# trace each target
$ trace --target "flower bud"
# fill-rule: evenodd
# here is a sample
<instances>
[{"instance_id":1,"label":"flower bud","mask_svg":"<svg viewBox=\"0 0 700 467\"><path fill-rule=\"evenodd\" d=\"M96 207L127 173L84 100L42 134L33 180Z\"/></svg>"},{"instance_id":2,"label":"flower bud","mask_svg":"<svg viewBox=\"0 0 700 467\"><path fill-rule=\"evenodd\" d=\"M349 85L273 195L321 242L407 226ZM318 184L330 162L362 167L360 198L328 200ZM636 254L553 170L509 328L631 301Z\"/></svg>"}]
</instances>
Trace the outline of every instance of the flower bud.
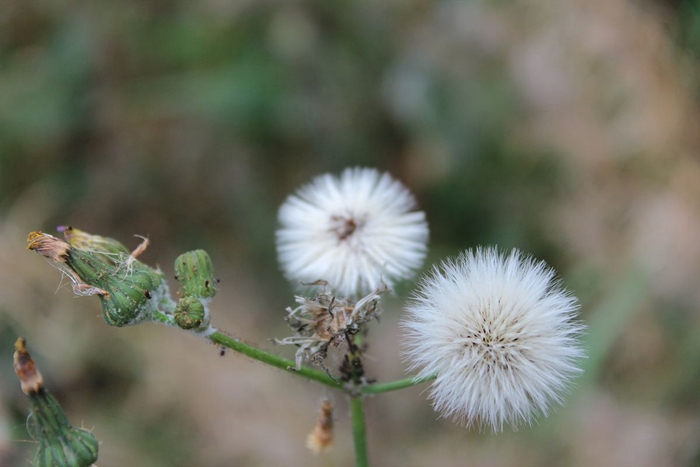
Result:
<instances>
[{"instance_id":1,"label":"flower bud","mask_svg":"<svg viewBox=\"0 0 700 467\"><path fill-rule=\"evenodd\" d=\"M204 327L207 316L204 304L199 299L189 296L181 298L178 302L174 315L175 321L180 328L187 330L198 329Z\"/></svg>"},{"instance_id":2,"label":"flower bud","mask_svg":"<svg viewBox=\"0 0 700 467\"><path fill-rule=\"evenodd\" d=\"M40 441L33 460L34 467L86 467L91 466L97 461L98 453L99 443L92 433L82 429L71 427L71 429L63 430L60 435L53 437L44 442ZM52 401L47 401L45 405L48 410L53 410L53 407L59 407L54 398L49 393L44 393ZM36 418L38 412L33 410L32 413Z\"/></svg>"},{"instance_id":3,"label":"flower bud","mask_svg":"<svg viewBox=\"0 0 700 467\"><path fill-rule=\"evenodd\" d=\"M103 261L100 255L72 248L69 253L68 264L85 283L107 292L99 295L103 310L103 316L107 324L118 327L135 324L147 320L152 320L157 312L159 302L163 296L167 296L167 288L162 274L137 260L133 260L129 265L128 270Z\"/></svg>"},{"instance_id":4,"label":"flower bud","mask_svg":"<svg viewBox=\"0 0 700 467\"><path fill-rule=\"evenodd\" d=\"M72 426L55 398L44 389L42 378L25 346L25 340L21 337L15 342L14 367L15 371L21 382L21 386L24 393L29 396L33 437L38 441L38 447L33 460L34 467L89 467L97 460L99 443L95 437L90 432Z\"/></svg>"},{"instance_id":5,"label":"flower bud","mask_svg":"<svg viewBox=\"0 0 700 467\"><path fill-rule=\"evenodd\" d=\"M203 250L196 250L182 254L176 259L174 269L175 267L176 278L180 287L180 294L183 296L190 296L200 298L210 298L214 296L216 292L215 285L217 281L213 275L213 266L209 255Z\"/></svg>"},{"instance_id":6,"label":"flower bud","mask_svg":"<svg viewBox=\"0 0 700 467\"><path fill-rule=\"evenodd\" d=\"M166 283L162 274L137 260L131 255L119 253L119 259L106 255L112 249L119 248L112 242L100 243L102 249L97 251L79 249L50 235L39 232L31 232L28 238L29 248L56 262L59 269L67 275L73 283L73 291L79 295L98 295L102 304L104 318L107 324L119 327L138 323L146 320L167 321L161 311L171 312L174 306L169 297ZM81 231L77 238L82 242L92 242L95 237ZM71 240L77 241L74 235Z\"/></svg>"}]
</instances>

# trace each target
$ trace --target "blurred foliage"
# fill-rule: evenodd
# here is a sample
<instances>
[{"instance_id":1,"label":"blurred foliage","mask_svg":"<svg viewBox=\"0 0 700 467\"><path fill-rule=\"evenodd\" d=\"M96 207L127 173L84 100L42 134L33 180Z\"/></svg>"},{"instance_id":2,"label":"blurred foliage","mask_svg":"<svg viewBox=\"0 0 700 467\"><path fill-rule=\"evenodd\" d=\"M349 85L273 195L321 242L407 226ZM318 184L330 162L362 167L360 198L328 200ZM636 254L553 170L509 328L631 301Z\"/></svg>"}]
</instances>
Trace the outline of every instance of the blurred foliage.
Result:
<instances>
[{"instance_id":1,"label":"blurred foliage","mask_svg":"<svg viewBox=\"0 0 700 467\"><path fill-rule=\"evenodd\" d=\"M155 325L114 331L100 323L97 300L74 300L63 288L56 293L58 274L23 248L26 232L69 224L137 246L134 234L150 235L152 243L143 260L169 270L177 254L200 247L209 251L222 284L213 306L214 324L260 344L286 333L283 309L292 304L292 288L278 272L274 247L277 208L288 194L318 174L360 164L387 170L410 186L431 225L430 264L479 243L516 247L552 264L581 300L583 319L590 324L588 371L563 409L536 428L498 437L468 432L435 416L419 389L369 400L370 455L376 466L694 465L700 454L699 357L700 261L700 160L698 156L700 9L696 1L586 0L476 1L384 0L377 2L263 1L139 2L7 0L0 7L0 343L9 350L0 362L0 465L25 465L25 408L11 373L11 344L20 333L37 347L36 358L72 420L84 420L102 441L100 466L347 465L352 453L343 400L338 401L338 447L328 456L312 460L304 447L322 390L233 356L219 358L217 349ZM401 283L371 338L372 374L384 380L402 376L398 323L401 305L413 287Z\"/></svg>"}]
</instances>

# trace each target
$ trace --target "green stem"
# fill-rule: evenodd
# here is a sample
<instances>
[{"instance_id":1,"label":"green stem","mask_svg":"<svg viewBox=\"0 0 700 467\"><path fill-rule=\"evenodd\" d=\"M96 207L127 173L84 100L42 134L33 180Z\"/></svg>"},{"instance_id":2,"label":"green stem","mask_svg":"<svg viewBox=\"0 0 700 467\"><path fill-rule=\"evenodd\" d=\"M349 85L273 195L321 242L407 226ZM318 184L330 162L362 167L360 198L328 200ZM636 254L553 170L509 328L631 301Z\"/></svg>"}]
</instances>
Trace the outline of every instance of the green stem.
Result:
<instances>
[{"instance_id":1,"label":"green stem","mask_svg":"<svg viewBox=\"0 0 700 467\"><path fill-rule=\"evenodd\" d=\"M174 319L170 313L170 315L163 312L159 309L156 309L151 315L151 320L155 322L161 323L167 325L177 327L177 325Z\"/></svg>"},{"instance_id":2,"label":"green stem","mask_svg":"<svg viewBox=\"0 0 700 467\"><path fill-rule=\"evenodd\" d=\"M295 366L295 362L265 351L242 342L238 339L233 338L220 332L215 332L207 337L214 343L218 344L254 359L278 368L289 371L294 374L319 382L330 387L343 390L343 386L334 380L324 372L307 367L303 367L298 370L294 370Z\"/></svg>"},{"instance_id":3,"label":"green stem","mask_svg":"<svg viewBox=\"0 0 700 467\"><path fill-rule=\"evenodd\" d=\"M354 396L350 399L350 407L352 423L352 427L355 450L355 459L356 467L368 467L367 443L366 438L365 416L362 395Z\"/></svg>"},{"instance_id":4,"label":"green stem","mask_svg":"<svg viewBox=\"0 0 700 467\"><path fill-rule=\"evenodd\" d=\"M362 390L363 394L374 394L398 390L413 386L434 380L437 376L436 374L421 378L411 377L404 379L378 384L374 384L363 387Z\"/></svg>"}]
</instances>

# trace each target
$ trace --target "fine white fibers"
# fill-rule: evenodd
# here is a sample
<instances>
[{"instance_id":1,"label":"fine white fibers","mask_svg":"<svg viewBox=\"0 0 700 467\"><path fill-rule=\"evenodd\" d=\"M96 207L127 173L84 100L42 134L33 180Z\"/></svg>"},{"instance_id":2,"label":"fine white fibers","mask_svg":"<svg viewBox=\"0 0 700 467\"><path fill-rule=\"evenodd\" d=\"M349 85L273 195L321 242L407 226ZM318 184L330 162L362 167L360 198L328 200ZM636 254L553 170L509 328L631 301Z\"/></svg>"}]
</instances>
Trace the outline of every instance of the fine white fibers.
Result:
<instances>
[{"instance_id":1,"label":"fine white fibers","mask_svg":"<svg viewBox=\"0 0 700 467\"><path fill-rule=\"evenodd\" d=\"M379 288L382 283L391 286L394 281L411 277L424 261L428 236L428 226L423 212L415 211L415 200L408 190L399 182L373 169L354 168L345 170L339 177L328 174L319 176L286 200L279 210L280 228L277 232L277 249L282 269L290 280L305 282L323 280L329 283L335 292L349 298L356 297Z\"/></svg>"},{"instance_id":2,"label":"fine white fibers","mask_svg":"<svg viewBox=\"0 0 700 467\"><path fill-rule=\"evenodd\" d=\"M537 262L514 250L508 255L499 254L495 247L465 252L456 259L444 262L425 278L407 306L403 323L405 356L410 363L410 370L420 369L418 377L439 374L429 390L434 409L444 416L454 418L466 426L490 427L498 433L506 423L515 428L524 423L529 424L538 413L546 415L551 402L560 403L571 379L581 371L576 362L585 355L578 340L584 326L575 320L579 307L576 298L566 291L555 278L555 272L543 262Z\"/></svg>"}]
</instances>

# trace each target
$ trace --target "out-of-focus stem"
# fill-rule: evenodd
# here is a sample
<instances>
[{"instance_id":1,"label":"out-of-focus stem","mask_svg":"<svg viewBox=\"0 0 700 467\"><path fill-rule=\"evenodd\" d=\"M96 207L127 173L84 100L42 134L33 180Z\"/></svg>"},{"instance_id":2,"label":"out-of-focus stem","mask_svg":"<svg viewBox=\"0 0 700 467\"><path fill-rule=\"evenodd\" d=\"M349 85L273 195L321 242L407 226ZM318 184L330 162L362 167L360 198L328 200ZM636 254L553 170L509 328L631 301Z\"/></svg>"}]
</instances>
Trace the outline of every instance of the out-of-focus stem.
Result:
<instances>
[{"instance_id":1,"label":"out-of-focus stem","mask_svg":"<svg viewBox=\"0 0 700 467\"><path fill-rule=\"evenodd\" d=\"M287 371L293 374L304 377L308 379L316 381L330 387L338 389L344 389L340 383L334 380L324 372L307 367L303 367L295 371L295 362L252 346L220 332L215 332L207 337L213 342L220 345L267 364Z\"/></svg>"},{"instance_id":2,"label":"out-of-focus stem","mask_svg":"<svg viewBox=\"0 0 700 467\"><path fill-rule=\"evenodd\" d=\"M356 467L369 467L368 459L365 420L365 416L362 395L357 395L350 398L350 408L352 423L352 429L354 441L355 455L355 463Z\"/></svg>"},{"instance_id":3,"label":"out-of-focus stem","mask_svg":"<svg viewBox=\"0 0 700 467\"><path fill-rule=\"evenodd\" d=\"M365 418L362 389L366 383L364 376L364 371L362 363L362 340L363 336L359 334L347 335L348 352L347 357L349 365L350 375L350 381L353 385L350 395L350 407L355 453L355 459L356 467L368 467L368 461L366 431Z\"/></svg>"},{"instance_id":4,"label":"out-of-focus stem","mask_svg":"<svg viewBox=\"0 0 700 467\"><path fill-rule=\"evenodd\" d=\"M368 385L362 388L362 392L365 394L374 394L398 390L417 385L433 380L437 377L437 373L429 376L421 378L411 377L404 379L384 383Z\"/></svg>"}]
</instances>

